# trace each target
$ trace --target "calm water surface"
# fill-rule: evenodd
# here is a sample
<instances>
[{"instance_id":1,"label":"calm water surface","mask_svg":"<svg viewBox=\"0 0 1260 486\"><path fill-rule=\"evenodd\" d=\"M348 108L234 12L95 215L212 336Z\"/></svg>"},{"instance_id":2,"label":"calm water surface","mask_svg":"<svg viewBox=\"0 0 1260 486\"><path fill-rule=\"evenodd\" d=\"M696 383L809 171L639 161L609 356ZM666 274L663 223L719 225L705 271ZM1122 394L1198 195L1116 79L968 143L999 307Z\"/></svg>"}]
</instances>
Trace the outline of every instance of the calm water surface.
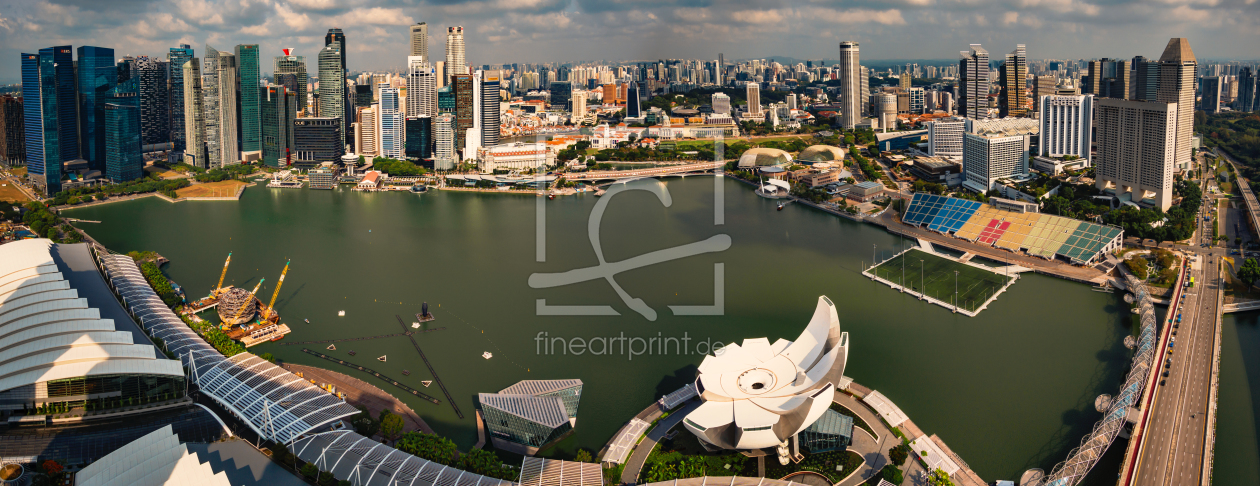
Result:
<instances>
[{"instance_id":1,"label":"calm water surface","mask_svg":"<svg viewBox=\"0 0 1260 486\"><path fill-rule=\"evenodd\" d=\"M192 296L204 295L214 286L228 251L234 254L226 282L251 288L261 278L267 279L260 294L268 299L285 260L293 262L276 306L293 331L286 342L399 333L398 314L409 324L426 301L444 330L417 335L418 341L466 416L459 420L436 386L425 390L443 400L441 406L410 398L407 402L436 429L467 448L477 439L472 415L478 392L495 392L519 380L578 378L586 383L575 434L552 451L561 457L580 447L598 450L626 420L652 401L692 380L707 344L759 337L794 339L803 329L820 294L834 299L852 343L846 375L889 396L928 434L938 434L986 480L1015 479L1028 467L1049 468L1075 446L1099 416L1092 405L1098 393L1114 393L1129 357L1121 342L1130 322L1119 296L1091 291L1088 286L1032 274L1025 275L978 317L968 318L919 301L861 277L857 271L872 258L872 246L887 257L904 242L878 227L855 223L798 205L781 210L734 181L720 180L725 202L725 225L713 226L714 178L669 179L673 205L667 209L645 191L618 194L608 206L600 234L605 258L612 262L726 233L733 240L730 249L623 272L615 279L626 291L657 310L654 322L627 308L605 280L532 290L526 281L533 272L559 272L598 264L586 233L587 219L598 198L587 195L546 201L546 262L536 262L534 196L431 193L424 195L248 188L239 202L166 202L153 198L69 211L70 216L104 222L81 226L114 251L155 250L172 260L164 270ZM381 371L416 387L431 377L406 338L343 343L334 354ZM634 356L615 345L578 355L544 347L539 338L621 338L688 338L688 349ZM715 262L725 264L724 316L673 316L667 306L712 304ZM536 299L551 305L611 305L620 316L536 316ZM300 352L301 347L268 343L250 349L296 363L341 368ZM1114 484L1117 460L1113 452L1088 482ZM392 392L390 386L367 375L360 377Z\"/></svg>"}]
</instances>

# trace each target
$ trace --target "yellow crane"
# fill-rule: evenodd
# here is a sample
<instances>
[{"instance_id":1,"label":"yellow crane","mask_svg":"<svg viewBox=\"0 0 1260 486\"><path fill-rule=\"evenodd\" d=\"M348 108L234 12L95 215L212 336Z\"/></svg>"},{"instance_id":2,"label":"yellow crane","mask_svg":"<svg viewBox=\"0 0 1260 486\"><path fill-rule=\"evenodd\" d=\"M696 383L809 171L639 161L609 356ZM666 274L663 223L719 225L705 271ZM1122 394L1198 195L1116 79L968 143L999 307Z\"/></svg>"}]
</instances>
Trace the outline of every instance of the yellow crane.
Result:
<instances>
[{"instance_id":1,"label":"yellow crane","mask_svg":"<svg viewBox=\"0 0 1260 486\"><path fill-rule=\"evenodd\" d=\"M278 281L277 286L270 301L265 310L262 321L267 321L274 311L273 312L273 307L281 287L282 286L291 261L286 261L286 264Z\"/></svg>"},{"instance_id":2,"label":"yellow crane","mask_svg":"<svg viewBox=\"0 0 1260 486\"><path fill-rule=\"evenodd\" d=\"M234 322L238 320L253 299L257 291L265 280L266 279L260 279L259 283L255 287L250 293L249 297L247 298L246 303L242 304L236 315L233 317L232 321ZM231 326L225 323L225 327L229 327Z\"/></svg>"},{"instance_id":3,"label":"yellow crane","mask_svg":"<svg viewBox=\"0 0 1260 486\"><path fill-rule=\"evenodd\" d=\"M229 253L221 274L220 278L217 285L212 292L212 295L217 296L220 292L229 264L230 266L231 253Z\"/></svg>"}]
</instances>

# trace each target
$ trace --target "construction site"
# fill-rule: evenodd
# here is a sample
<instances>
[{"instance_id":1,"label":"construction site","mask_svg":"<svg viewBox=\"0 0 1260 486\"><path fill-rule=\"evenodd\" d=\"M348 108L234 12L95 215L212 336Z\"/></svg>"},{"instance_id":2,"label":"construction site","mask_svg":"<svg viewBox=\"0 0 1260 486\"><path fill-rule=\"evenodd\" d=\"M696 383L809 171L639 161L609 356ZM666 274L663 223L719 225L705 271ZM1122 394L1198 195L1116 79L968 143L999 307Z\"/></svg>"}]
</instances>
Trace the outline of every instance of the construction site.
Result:
<instances>
[{"instance_id":1,"label":"construction site","mask_svg":"<svg viewBox=\"0 0 1260 486\"><path fill-rule=\"evenodd\" d=\"M291 262L286 262L269 302L264 305L256 294L266 279L261 279L251 290L223 284L232 259L229 253L219 279L209 294L185 307L184 314L194 318L200 318L196 315L214 308L218 316L221 330L230 338L241 342L246 348L265 342L278 340L292 331L287 325L280 323L280 315L273 309Z\"/></svg>"}]
</instances>

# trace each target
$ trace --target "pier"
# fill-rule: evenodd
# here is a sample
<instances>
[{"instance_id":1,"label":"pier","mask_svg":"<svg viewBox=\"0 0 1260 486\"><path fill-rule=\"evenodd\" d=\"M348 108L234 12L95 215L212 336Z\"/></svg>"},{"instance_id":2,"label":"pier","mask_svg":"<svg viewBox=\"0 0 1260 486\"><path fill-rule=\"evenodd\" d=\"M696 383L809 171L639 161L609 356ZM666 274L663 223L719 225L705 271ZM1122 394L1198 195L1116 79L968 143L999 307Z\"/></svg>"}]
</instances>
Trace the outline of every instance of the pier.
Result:
<instances>
[{"instance_id":1,"label":"pier","mask_svg":"<svg viewBox=\"0 0 1260 486\"><path fill-rule=\"evenodd\" d=\"M433 378L437 383L460 419L464 418L462 412L445 387L443 383L431 364L415 340L413 335L409 334L407 336L428 368ZM407 325L403 320L400 315L395 315L400 325L406 332Z\"/></svg>"},{"instance_id":2,"label":"pier","mask_svg":"<svg viewBox=\"0 0 1260 486\"><path fill-rule=\"evenodd\" d=\"M395 380L379 373L374 370L333 357L327 355L304 347L301 351L341 365L366 372L391 384L411 394L425 399L435 404L440 404L439 400L420 391L402 384Z\"/></svg>"}]
</instances>

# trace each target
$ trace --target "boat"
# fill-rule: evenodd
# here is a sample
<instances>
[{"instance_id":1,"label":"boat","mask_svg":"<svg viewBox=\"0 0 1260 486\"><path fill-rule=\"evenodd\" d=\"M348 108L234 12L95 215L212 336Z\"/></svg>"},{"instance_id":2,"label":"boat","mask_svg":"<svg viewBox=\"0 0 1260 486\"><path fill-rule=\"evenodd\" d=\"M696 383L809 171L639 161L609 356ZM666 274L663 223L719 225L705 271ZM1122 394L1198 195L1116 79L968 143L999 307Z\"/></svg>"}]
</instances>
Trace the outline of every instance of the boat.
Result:
<instances>
[{"instance_id":1,"label":"boat","mask_svg":"<svg viewBox=\"0 0 1260 486\"><path fill-rule=\"evenodd\" d=\"M309 319L308 318L306 319L303 320L307 323L310 323Z\"/></svg>"},{"instance_id":2,"label":"boat","mask_svg":"<svg viewBox=\"0 0 1260 486\"><path fill-rule=\"evenodd\" d=\"M432 384L432 381L430 380L426 380L421 382L423 386L428 387Z\"/></svg>"},{"instance_id":3,"label":"boat","mask_svg":"<svg viewBox=\"0 0 1260 486\"><path fill-rule=\"evenodd\" d=\"M780 203L777 207L778 212L779 211L782 211L784 208L784 204Z\"/></svg>"},{"instance_id":4,"label":"boat","mask_svg":"<svg viewBox=\"0 0 1260 486\"><path fill-rule=\"evenodd\" d=\"M336 350L336 349L335 345L331 344L325 349L330 350Z\"/></svg>"},{"instance_id":5,"label":"boat","mask_svg":"<svg viewBox=\"0 0 1260 486\"><path fill-rule=\"evenodd\" d=\"M555 199L555 195L553 194L548 194L547 198L550 200L554 200Z\"/></svg>"},{"instance_id":6,"label":"boat","mask_svg":"<svg viewBox=\"0 0 1260 486\"><path fill-rule=\"evenodd\" d=\"M382 357L377 358L377 360L382 362L386 362L387 356L385 355L380 356Z\"/></svg>"},{"instance_id":7,"label":"boat","mask_svg":"<svg viewBox=\"0 0 1260 486\"><path fill-rule=\"evenodd\" d=\"M344 310L340 310L338 314L339 317L343 317L345 316L345 312Z\"/></svg>"},{"instance_id":8,"label":"boat","mask_svg":"<svg viewBox=\"0 0 1260 486\"><path fill-rule=\"evenodd\" d=\"M482 357L487 360L492 358L493 356L491 352L485 351L487 352L483 352Z\"/></svg>"}]
</instances>

